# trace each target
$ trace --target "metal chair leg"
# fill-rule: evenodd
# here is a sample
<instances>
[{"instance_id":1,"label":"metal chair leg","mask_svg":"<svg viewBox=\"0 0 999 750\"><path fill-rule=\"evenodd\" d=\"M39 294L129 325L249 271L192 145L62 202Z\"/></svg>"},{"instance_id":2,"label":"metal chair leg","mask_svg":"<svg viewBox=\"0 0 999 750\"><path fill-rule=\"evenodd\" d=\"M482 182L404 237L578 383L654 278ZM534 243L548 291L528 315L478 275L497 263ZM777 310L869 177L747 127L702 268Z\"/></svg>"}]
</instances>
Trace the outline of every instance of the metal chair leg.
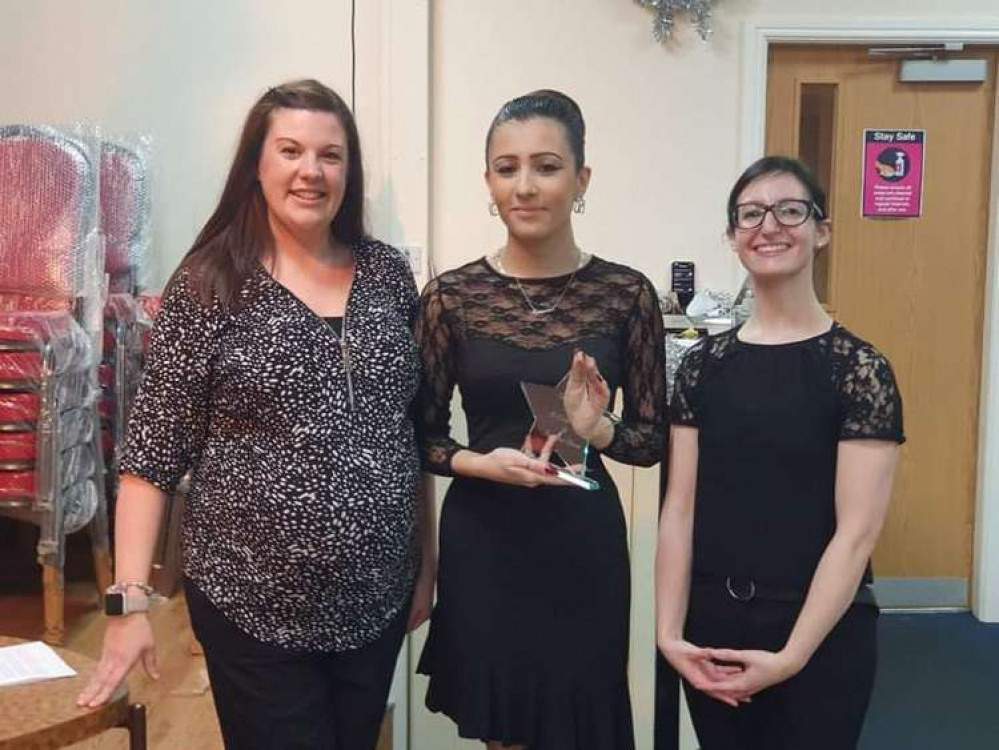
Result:
<instances>
[{"instance_id":1,"label":"metal chair leg","mask_svg":"<svg viewBox=\"0 0 999 750\"><path fill-rule=\"evenodd\" d=\"M104 461L102 451L100 419L95 409L93 420L93 437L91 443L94 454L97 458L94 481L97 488L98 504L94 516L88 525L99 597L102 603L106 589L113 583L112 562L109 541L109 523L107 498L104 481Z\"/></svg>"}]
</instances>

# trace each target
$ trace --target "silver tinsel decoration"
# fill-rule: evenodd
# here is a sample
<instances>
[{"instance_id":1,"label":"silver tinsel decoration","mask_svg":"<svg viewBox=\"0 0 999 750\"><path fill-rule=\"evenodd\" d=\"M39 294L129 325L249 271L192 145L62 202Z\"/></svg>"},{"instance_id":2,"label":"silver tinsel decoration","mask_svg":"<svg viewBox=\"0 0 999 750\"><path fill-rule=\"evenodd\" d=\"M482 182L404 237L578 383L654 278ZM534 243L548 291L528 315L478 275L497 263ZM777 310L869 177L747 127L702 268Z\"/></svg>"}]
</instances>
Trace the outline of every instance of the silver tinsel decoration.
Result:
<instances>
[{"instance_id":1,"label":"silver tinsel decoration","mask_svg":"<svg viewBox=\"0 0 999 750\"><path fill-rule=\"evenodd\" d=\"M653 34L657 42L661 42L672 37L674 27L678 15L684 14L689 16L702 40L706 41L712 32L710 25L713 6L719 0L635 0L639 5L655 10L655 18L653 22Z\"/></svg>"}]
</instances>

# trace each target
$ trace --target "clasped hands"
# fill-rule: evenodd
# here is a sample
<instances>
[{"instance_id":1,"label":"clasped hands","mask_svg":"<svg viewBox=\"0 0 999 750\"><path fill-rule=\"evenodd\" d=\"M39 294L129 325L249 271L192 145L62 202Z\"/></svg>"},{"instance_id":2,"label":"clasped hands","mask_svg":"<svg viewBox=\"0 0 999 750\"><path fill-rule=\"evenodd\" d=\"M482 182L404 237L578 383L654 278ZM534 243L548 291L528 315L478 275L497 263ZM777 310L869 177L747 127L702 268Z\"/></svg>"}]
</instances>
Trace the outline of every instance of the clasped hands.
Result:
<instances>
[{"instance_id":1,"label":"clasped hands","mask_svg":"<svg viewBox=\"0 0 999 750\"><path fill-rule=\"evenodd\" d=\"M792 677L802 668L788 653L759 650L740 650L697 646L683 639L672 639L660 643L660 651L673 667L691 686L720 701L734 707L750 702L755 694Z\"/></svg>"}]
</instances>

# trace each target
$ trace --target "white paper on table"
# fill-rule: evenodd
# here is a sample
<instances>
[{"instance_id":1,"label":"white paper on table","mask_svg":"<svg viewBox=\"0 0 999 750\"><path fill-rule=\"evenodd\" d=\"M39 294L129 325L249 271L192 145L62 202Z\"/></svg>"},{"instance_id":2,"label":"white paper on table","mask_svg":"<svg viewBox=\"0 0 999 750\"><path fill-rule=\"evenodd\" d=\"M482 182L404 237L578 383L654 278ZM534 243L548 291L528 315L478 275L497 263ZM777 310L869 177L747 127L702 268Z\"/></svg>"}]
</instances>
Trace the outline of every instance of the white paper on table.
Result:
<instances>
[{"instance_id":1,"label":"white paper on table","mask_svg":"<svg viewBox=\"0 0 999 750\"><path fill-rule=\"evenodd\" d=\"M30 642L0 648L0 687L19 685L46 680L75 676L77 672L63 661L52 648L41 642Z\"/></svg>"}]
</instances>

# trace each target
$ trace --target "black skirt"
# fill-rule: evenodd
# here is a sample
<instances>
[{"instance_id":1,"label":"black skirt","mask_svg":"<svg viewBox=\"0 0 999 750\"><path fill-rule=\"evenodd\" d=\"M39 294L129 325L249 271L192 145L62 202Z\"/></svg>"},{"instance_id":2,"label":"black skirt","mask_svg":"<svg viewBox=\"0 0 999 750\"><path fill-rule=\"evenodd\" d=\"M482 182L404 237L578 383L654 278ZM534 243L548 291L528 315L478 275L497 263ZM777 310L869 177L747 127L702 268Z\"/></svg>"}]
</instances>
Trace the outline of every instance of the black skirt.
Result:
<instances>
[{"instance_id":1,"label":"black skirt","mask_svg":"<svg viewBox=\"0 0 999 750\"><path fill-rule=\"evenodd\" d=\"M600 491L588 491L571 488L520 488L478 480L456 478L446 497L442 512L438 602L418 670L430 677L427 707L453 718L462 737L526 745L535 750L631 750L634 746L627 669L630 598L630 579L625 524L618 494L606 472L599 470Z\"/></svg>"}]
</instances>

